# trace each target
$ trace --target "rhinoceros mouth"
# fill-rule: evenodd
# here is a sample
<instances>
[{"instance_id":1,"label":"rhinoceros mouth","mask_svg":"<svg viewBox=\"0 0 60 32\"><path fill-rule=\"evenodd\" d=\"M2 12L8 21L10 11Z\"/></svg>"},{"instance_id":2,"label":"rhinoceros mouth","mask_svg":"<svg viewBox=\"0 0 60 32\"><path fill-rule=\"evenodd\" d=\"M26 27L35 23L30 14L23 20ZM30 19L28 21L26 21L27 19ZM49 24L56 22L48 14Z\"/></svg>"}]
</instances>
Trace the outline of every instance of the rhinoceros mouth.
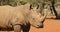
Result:
<instances>
[{"instance_id":1,"label":"rhinoceros mouth","mask_svg":"<svg viewBox=\"0 0 60 32\"><path fill-rule=\"evenodd\" d=\"M39 28L43 28L43 23L38 24L40 25L33 25L34 27Z\"/></svg>"}]
</instances>

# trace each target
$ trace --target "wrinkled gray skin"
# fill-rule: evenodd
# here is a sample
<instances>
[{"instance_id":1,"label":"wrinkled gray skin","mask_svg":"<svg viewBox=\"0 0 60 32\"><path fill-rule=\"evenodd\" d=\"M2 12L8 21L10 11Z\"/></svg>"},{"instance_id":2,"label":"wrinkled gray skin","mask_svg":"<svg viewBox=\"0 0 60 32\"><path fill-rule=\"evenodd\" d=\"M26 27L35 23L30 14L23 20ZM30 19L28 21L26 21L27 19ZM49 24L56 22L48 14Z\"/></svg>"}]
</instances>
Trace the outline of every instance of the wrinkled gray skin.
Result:
<instances>
[{"instance_id":1,"label":"wrinkled gray skin","mask_svg":"<svg viewBox=\"0 0 60 32\"><path fill-rule=\"evenodd\" d=\"M46 17L46 13L44 14L44 16L41 15L41 14L36 11L35 7L34 9L30 10L29 9L26 9L26 7L28 7L27 5L26 7L25 6L10 7L10 6L0 6L0 28L13 28L14 29L14 32L21 32L21 30L23 30L23 32L29 32L30 26L31 25L38 28L40 28L41 26L43 26L43 23L42 22L45 20ZM25 8L24 7L25 7Z\"/></svg>"}]
</instances>

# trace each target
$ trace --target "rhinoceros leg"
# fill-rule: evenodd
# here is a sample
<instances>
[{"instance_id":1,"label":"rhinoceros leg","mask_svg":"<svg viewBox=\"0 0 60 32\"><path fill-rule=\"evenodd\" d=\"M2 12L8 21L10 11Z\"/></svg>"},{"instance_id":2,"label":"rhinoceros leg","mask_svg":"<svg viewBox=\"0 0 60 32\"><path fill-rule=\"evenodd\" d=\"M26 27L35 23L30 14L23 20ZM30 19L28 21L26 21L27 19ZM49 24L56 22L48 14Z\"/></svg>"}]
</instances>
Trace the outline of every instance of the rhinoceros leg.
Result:
<instances>
[{"instance_id":1,"label":"rhinoceros leg","mask_svg":"<svg viewBox=\"0 0 60 32\"><path fill-rule=\"evenodd\" d=\"M14 28L14 32L21 32L21 26L19 25L15 25L13 26Z\"/></svg>"},{"instance_id":2,"label":"rhinoceros leg","mask_svg":"<svg viewBox=\"0 0 60 32\"><path fill-rule=\"evenodd\" d=\"M23 29L23 32L29 32L30 28L31 27L27 27Z\"/></svg>"},{"instance_id":3,"label":"rhinoceros leg","mask_svg":"<svg viewBox=\"0 0 60 32\"><path fill-rule=\"evenodd\" d=\"M23 25L22 28L23 32L29 32L30 28L30 24L25 25L27 26Z\"/></svg>"}]
</instances>

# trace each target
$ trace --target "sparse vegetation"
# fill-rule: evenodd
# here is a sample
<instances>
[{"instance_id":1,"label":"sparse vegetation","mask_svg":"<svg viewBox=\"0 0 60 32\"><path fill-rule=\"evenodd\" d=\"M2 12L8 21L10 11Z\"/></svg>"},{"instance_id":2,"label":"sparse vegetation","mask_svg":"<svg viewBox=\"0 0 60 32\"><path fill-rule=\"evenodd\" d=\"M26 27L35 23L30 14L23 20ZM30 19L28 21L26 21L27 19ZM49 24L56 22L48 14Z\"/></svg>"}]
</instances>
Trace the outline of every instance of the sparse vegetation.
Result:
<instances>
[{"instance_id":1,"label":"sparse vegetation","mask_svg":"<svg viewBox=\"0 0 60 32\"><path fill-rule=\"evenodd\" d=\"M28 2L32 4L34 6L35 6L44 1L48 2L46 1L48 0L0 0L0 5L21 5L22 3L22 5Z\"/></svg>"},{"instance_id":2,"label":"sparse vegetation","mask_svg":"<svg viewBox=\"0 0 60 32\"><path fill-rule=\"evenodd\" d=\"M56 7L57 5L60 5L60 4L59 4L60 0L54 0L54 4L51 3L52 0L0 0L0 6L4 5L8 5L13 6L23 5L27 3L33 4L31 5L34 7L40 5L39 8L40 10L38 11L42 11L44 7L43 4L44 2L44 5L47 5ZM54 10L55 15L56 17L57 13L56 14L54 9L56 8L53 9L53 8L50 9Z\"/></svg>"}]
</instances>

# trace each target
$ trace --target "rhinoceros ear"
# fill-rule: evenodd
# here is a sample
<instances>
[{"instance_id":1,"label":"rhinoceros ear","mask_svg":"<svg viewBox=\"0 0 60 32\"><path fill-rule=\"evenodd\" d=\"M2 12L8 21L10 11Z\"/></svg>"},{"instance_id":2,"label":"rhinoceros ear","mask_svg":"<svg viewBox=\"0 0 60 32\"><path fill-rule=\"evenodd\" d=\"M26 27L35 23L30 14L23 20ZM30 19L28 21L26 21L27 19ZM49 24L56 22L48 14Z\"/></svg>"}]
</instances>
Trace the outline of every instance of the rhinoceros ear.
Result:
<instances>
[{"instance_id":1,"label":"rhinoceros ear","mask_svg":"<svg viewBox=\"0 0 60 32\"><path fill-rule=\"evenodd\" d=\"M27 3L23 6L28 9L29 9L30 5L30 3Z\"/></svg>"}]
</instances>

